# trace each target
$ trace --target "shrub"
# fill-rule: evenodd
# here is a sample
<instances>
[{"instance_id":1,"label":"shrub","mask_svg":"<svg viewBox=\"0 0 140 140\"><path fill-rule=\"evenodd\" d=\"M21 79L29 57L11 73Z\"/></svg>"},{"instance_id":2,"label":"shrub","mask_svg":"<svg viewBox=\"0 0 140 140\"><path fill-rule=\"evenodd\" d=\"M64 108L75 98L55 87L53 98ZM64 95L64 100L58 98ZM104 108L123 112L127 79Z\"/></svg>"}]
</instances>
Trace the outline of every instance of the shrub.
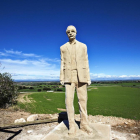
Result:
<instances>
[{"instance_id":1,"label":"shrub","mask_svg":"<svg viewBox=\"0 0 140 140\"><path fill-rule=\"evenodd\" d=\"M41 89L38 89L38 92L41 92Z\"/></svg>"},{"instance_id":2,"label":"shrub","mask_svg":"<svg viewBox=\"0 0 140 140\"><path fill-rule=\"evenodd\" d=\"M18 87L16 86L11 78L11 74L7 73L3 73L2 75L0 72L0 108L5 108L9 107L9 106L14 104L15 102L16 104L16 100L18 95L17 89L18 91Z\"/></svg>"},{"instance_id":3,"label":"shrub","mask_svg":"<svg viewBox=\"0 0 140 140\"><path fill-rule=\"evenodd\" d=\"M61 89L57 89L57 91L64 91Z\"/></svg>"},{"instance_id":4,"label":"shrub","mask_svg":"<svg viewBox=\"0 0 140 140\"><path fill-rule=\"evenodd\" d=\"M21 88L26 89L28 88L24 86Z\"/></svg>"},{"instance_id":5,"label":"shrub","mask_svg":"<svg viewBox=\"0 0 140 140\"><path fill-rule=\"evenodd\" d=\"M22 86L19 86L18 89L21 90L22 88Z\"/></svg>"},{"instance_id":6,"label":"shrub","mask_svg":"<svg viewBox=\"0 0 140 140\"><path fill-rule=\"evenodd\" d=\"M34 89L34 87L30 87L29 89Z\"/></svg>"},{"instance_id":7,"label":"shrub","mask_svg":"<svg viewBox=\"0 0 140 140\"><path fill-rule=\"evenodd\" d=\"M45 90L47 91L52 89L50 88L45 87L45 88L42 89Z\"/></svg>"}]
</instances>

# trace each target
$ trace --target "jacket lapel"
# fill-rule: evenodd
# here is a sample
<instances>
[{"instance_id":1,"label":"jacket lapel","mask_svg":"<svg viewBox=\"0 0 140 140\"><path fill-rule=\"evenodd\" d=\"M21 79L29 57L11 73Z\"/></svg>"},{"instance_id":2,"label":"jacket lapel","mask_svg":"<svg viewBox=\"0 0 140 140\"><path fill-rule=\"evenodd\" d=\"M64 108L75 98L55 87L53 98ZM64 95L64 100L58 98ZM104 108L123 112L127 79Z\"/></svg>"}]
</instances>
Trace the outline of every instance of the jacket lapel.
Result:
<instances>
[{"instance_id":1,"label":"jacket lapel","mask_svg":"<svg viewBox=\"0 0 140 140\"><path fill-rule=\"evenodd\" d=\"M76 56L76 60L77 60L78 52L79 52L78 48L79 50L79 43L76 39L76 53L75 51Z\"/></svg>"},{"instance_id":2,"label":"jacket lapel","mask_svg":"<svg viewBox=\"0 0 140 140\"><path fill-rule=\"evenodd\" d=\"M69 41L66 46L68 51L70 55L68 56L71 56L71 47L69 43Z\"/></svg>"}]
</instances>

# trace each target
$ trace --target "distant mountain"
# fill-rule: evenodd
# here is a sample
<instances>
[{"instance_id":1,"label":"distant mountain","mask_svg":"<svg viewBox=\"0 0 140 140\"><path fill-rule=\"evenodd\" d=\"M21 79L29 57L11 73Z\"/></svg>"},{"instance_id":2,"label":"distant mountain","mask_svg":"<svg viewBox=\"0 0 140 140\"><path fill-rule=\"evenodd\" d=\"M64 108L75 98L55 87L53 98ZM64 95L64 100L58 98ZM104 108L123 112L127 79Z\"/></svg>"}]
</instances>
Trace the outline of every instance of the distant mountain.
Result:
<instances>
[{"instance_id":1,"label":"distant mountain","mask_svg":"<svg viewBox=\"0 0 140 140\"><path fill-rule=\"evenodd\" d=\"M119 80L140 80L140 77L124 77L120 78L119 76L119 78L117 77L115 78L93 78L90 80L95 81L111 81L116 80L114 81ZM43 82L41 81L46 82L51 82L51 81L55 82L59 82L59 79L25 79L27 80L23 79L19 79L17 80L13 80L16 82L33 82L31 81L36 82Z\"/></svg>"}]
</instances>

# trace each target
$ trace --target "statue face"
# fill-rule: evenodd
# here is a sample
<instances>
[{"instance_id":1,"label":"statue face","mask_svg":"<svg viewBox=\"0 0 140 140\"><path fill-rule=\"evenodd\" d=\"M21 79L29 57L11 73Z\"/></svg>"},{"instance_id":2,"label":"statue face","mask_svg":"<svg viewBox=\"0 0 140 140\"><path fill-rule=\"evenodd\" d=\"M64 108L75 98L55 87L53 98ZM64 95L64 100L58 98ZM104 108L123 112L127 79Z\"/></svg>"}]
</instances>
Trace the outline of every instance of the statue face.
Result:
<instances>
[{"instance_id":1,"label":"statue face","mask_svg":"<svg viewBox=\"0 0 140 140\"><path fill-rule=\"evenodd\" d=\"M69 39L71 40L76 38L76 33L77 35L76 28L73 26L68 26L67 30L66 31L67 34Z\"/></svg>"}]
</instances>

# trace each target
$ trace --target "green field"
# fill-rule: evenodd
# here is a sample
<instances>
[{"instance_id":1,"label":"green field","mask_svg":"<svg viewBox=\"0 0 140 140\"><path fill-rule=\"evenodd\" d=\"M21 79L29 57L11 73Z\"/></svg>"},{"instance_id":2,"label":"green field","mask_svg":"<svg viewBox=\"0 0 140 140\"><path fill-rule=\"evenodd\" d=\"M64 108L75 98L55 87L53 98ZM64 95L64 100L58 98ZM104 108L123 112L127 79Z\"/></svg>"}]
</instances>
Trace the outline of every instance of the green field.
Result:
<instances>
[{"instance_id":1,"label":"green field","mask_svg":"<svg viewBox=\"0 0 140 140\"><path fill-rule=\"evenodd\" d=\"M93 85L88 88L88 104L87 106L88 110L88 114L95 115L114 116L139 120L140 120L140 88L128 87L124 87L119 84L117 85L103 85L93 86ZM18 103L18 106L26 111L33 113L44 113L49 114L58 113L62 112L56 108L60 108L65 109L65 93L58 92L56 93L39 92L28 95L28 98L31 98L32 102L33 103ZM74 107L75 105L75 113L79 115L79 111L77 95L75 93ZM131 85L133 85L132 82Z\"/></svg>"}]
</instances>

